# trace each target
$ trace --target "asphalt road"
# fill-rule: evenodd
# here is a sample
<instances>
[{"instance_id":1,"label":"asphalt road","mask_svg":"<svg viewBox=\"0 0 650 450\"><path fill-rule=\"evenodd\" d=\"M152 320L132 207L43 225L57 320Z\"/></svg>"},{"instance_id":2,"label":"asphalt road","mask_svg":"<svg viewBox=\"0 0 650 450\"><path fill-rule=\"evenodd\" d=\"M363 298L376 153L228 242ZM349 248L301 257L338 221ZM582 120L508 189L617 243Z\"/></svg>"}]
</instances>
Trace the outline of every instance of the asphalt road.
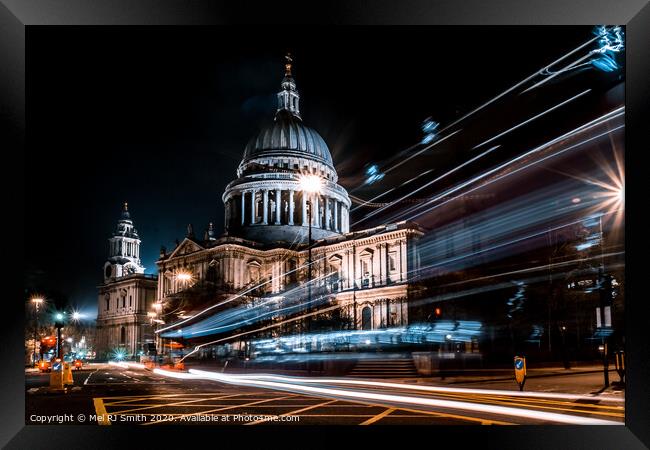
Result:
<instances>
[{"instance_id":1,"label":"asphalt road","mask_svg":"<svg viewBox=\"0 0 650 450\"><path fill-rule=\"evenodd\" d=\"M204 425L355 425L384 425L403 424L420 425L517 424L558 423L556 419L550 420L544 414L605 420L623 424L625 404L598 397L576 398L524 397L513 394L456 391L414 390L406 384L398 383L385 386L345 379L320 380L300 378L278 378L246 380L230 379L224 381L197 379L178 379L144 370L112 366L101 363L73 373L75 386L64 394L48 392L49 374L26 373L26 424L55 423L102 425L136 425L149 426L159 424ZM533 411L532 415L497 412L499 407L524 412Z\"/></svg>"}]
</instances>

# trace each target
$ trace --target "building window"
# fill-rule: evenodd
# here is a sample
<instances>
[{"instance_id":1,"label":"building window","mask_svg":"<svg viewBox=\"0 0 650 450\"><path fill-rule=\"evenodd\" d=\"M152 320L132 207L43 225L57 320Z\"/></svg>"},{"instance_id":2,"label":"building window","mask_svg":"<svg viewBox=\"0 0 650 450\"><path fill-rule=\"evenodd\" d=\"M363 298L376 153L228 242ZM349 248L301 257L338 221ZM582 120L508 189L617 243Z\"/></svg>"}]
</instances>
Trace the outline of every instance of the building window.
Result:
<instances>
[{"instance_id":1,"label":"building window","mask_svg":"<svg viewBox=\"0 0 650 450\"><path fill-rule=\"evenodd\" d=\"M109 303L110 299L108 298L106 298L105 301L105 308L107 312L110 308L110 304Z\"/></svg>"},{"instance_id":2,"label":"building window","mask_svg":"<svg viewBox=\"0 0 650 450\"><path fill-rule=\"evenodd\" d=\"M122 308L126 307L126 296L123 296L122 299Z\"/></svg>"},{"instance_id":3,"label":"building window","mask_svg":"<svg viewBox=\"0 0 650 450\"><path fill-rule=\"evenodd\" d=\"M133 296L129 295L129 305L131 308L132 304L132 297Z\"/></svg>"},{"instance_id":4,"label":"building window","mask_svg":"<svg viewBox=\"0 0 650 450\"><path fill-rule=\"evenodd\" d=\"M396 257L395 253L391 253L389 254L388 267L389 271L393 272L397 270L396 267Z\"/></svg>"},{"instance_id":5,"label":"building window","mask_svg":"<svg viewBox=\"0 0 650 450\"><path fill-rule=\"evenodd\" d=\"M367 306L362 309L362 330L371 330L372 328L372 309L368 306Z\"/></svg>"},{"instance_id":6,"label":"building window","mask_svg":"<svg viewBox=\"0 0 650 450\"><path fill-rule=\"evenodd\" d=\"M122 326L120 332L120 342L123 346L126 342L126 332L125 327Z\"/></svg>"}]
</instances>

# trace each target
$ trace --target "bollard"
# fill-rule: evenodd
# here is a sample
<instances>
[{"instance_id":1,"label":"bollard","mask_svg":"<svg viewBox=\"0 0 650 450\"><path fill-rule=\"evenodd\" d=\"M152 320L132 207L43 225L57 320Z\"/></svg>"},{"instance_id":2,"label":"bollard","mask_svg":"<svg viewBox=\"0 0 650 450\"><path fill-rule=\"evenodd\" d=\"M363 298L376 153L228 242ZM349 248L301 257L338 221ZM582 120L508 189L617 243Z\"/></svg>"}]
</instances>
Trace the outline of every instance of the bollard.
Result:
<instances>
[{"instance_id":1,"label":"bollard","mask_svg":"<svg viewBox=\"0 0 650 450\"><path fill-rule=\"evenodd\" d=\"M50 380L49 391L56 392L65 392L62 364L59 360L52 363L52 369L50 375Z\"/></svg>"},{"instance_id":2,"label":"bollard","mask_svg":"<svg viewBox=\"0 0 650 450\"><path fill-rule=\"evenodd\" d=\"M64 363L63 364L63 384L66 385L74 385L74 380L73 378L71 364L66 362Z\"/></svg>"}]
</instances>

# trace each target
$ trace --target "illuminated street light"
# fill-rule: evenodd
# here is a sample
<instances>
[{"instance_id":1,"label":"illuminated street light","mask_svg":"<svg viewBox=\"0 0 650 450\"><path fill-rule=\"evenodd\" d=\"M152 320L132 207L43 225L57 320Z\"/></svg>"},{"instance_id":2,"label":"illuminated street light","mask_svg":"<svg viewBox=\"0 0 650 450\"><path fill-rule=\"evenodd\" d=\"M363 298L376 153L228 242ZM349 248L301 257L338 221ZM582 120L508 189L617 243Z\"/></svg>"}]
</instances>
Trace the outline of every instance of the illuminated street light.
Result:
<instances>
[{"instance_id":1,"label":"illuminated street light","mask_svg":"<svg viewBox=\"0 0 650 450\"><path fill-rule=\"evenodd\" d=\"M308 278L307 282L308 292L308 304L311 304L311 291L312 269L312 219L313 211L312 213L313 205L310 197L307 201L308 225ZM321 178L315 175L302 175L299 180L300 186L304 193L311 194L316 194L320 193L322 186L322 182Z\"/></svg>"},{"instance_id":2,"label":"illuminated street light","mask_svg":"<svg viewBox=\"0 0 650 450\"><path fill-rule=\"evenodd\" d=\"M56 313L55 318L59 321L63 320L64 317L62 313Z\"/></svg>"},{"instance_id":3,"label":"illuminated street light","mask_svg":"<svg viewBox=\"0 0 650 450\"><path fill-rule=\"evenodd\" d=\"M44 303L44 299L41 297L35 297L31 299L31 302L37 307L38 307Z\"/></svg>"},{"instance_id":4,"label":"illuminated street light","mask_svg":"<svg viewBox=\"0 0 650 450\"><path fill-rule=\"evenodd\" d=\"M75 310L72 314L72 318L74 321L78 321L82 318L82 314L76 311Z\"/></svg>"},{"instance_id":5,"label":"illuminated street light","mask_svg":"<svg viewBox=\"0 0 650 450\"><path fill-rule=\"evenodd\" d=\"M315 175L302 175L299 180L300 188L304 191L308 193L319 193L322 187L322 181L320 177Z\"/></svg>"}]
</instances>

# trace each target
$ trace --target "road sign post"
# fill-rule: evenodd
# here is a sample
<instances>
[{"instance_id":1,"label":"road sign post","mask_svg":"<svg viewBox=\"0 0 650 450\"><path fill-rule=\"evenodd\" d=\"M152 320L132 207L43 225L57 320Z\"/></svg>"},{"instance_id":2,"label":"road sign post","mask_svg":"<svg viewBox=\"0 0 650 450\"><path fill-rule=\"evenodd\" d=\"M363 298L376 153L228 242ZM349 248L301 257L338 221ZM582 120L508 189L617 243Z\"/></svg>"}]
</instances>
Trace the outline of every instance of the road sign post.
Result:
<instances>
[{"instance_id":1,"label":"road sign post","mask_svg":"<svg viewBox=\"0 0 650 450\"><path fill-rule=\"evenodd\" d=\"M523 390L526 379L526 358L522 356L515 356L514 361L515 379L518 384L521 392Z\"/></svg>"}]
</instances>

